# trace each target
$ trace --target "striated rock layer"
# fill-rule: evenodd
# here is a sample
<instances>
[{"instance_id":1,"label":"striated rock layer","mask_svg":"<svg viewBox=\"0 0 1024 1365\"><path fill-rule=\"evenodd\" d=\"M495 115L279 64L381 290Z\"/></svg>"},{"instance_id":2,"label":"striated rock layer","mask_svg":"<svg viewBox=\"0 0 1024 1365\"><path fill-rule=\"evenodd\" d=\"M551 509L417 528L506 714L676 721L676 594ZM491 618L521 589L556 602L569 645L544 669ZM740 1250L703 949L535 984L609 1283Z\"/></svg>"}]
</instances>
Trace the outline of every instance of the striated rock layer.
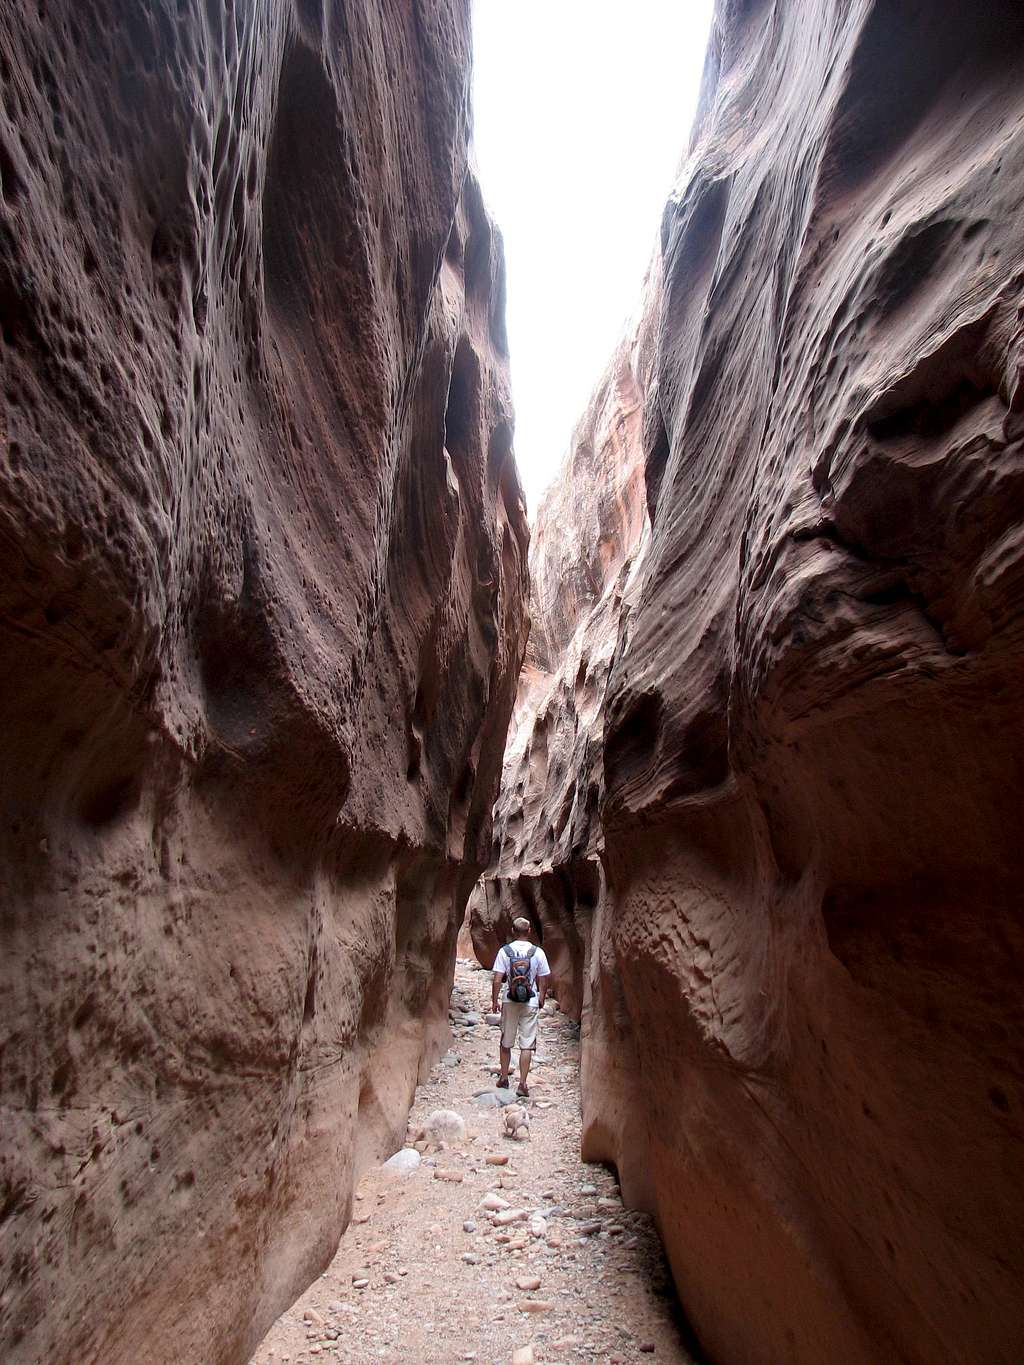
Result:
<instances>
[{"instance_id":1,"label":"striated rock layer","mask_svg":"<svg viewBox=\"0 0 1024 1365\"><path fill-rule=\"evenodd\" d=\"M711 1359L732 1362L1016 1362L1024 1357L1024 1193L1018 1176L1024 1112L1020 985L1024 968L1019 811L1024 792L1024 526L1024 15L1011 0L982 7L828 0L720 2L690 157L663 218L654 369L644 388L645 474L653 530L630 607L618 617L600 717L589 728L601 758L570 749L570 703L562 690L546 727L583 781L602 767L604 796L579 852L538 831L508 898L555 874L567 886L598 850L604 881L590 907L570 889L558 914L584 992L585 1155L617 1164L628 1199L656 1210L684 1305ZM500 869L518 870L523 834L541 803L516 805L507 784L499 806Z\"/></svg>"},{"instance_id":2,"label":"striated rock layer","mask_svg":"<svg viewBox=\"0 0 1024 1365\"><path fill-rule=\"evenodd\" d=\"M511 449L501 248L467 168L469 3L301 0L226 6L167 0L99 9L66 1L7 5L0 45L0 316L3 368L0 408L0 649L4 718L0 988L0 1353L6 1361L239 1361L329 1258L346 1223L359 1164L400 1140L416 1076L445 1037L447 987L462 908L489 850L490 815L526 632L526 525Z\"/></svg>"},{"instance_id":3,"label":"striated rock layer","mask_svg":"<svg viewBox=\"0 0 1024 1365\"><path fill-rule=\"evenodd\" d=\"M598 813L603 792L602 741L605 688L622 616L635 590L649 530L643 468L642 395L653 352L649 306L618 348L575 431L562 472L542 500L530 553L531 631L510 730L495 817L491 865L469 898L468 923L477 960L489 968L501 944L513 937L512 919L527 914L541 934L561 1008L580 1020L590 919L603 885L601 826ZM657 290L657 276L647 282L649 295Z\"/></svg>"}]
</instances>

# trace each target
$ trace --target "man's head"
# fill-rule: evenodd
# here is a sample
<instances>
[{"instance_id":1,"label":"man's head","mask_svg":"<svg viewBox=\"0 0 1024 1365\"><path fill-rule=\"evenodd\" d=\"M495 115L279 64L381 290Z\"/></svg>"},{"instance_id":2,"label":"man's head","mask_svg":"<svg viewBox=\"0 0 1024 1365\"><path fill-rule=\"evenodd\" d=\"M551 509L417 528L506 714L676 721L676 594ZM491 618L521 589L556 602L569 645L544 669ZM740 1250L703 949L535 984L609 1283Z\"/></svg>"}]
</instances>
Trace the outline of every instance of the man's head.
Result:
<instances>
[{"instance_id":1,"label":"man's head","mask_svg":"<svg viewBox=\"0 0 1024 1365\"><path fill-rule=\"evenodd\" d=\"M517 935L522 938L529 937L532 929L530 920L524 917L516 917L513 921L513 928Z\"/></svg>"}]
</instances>

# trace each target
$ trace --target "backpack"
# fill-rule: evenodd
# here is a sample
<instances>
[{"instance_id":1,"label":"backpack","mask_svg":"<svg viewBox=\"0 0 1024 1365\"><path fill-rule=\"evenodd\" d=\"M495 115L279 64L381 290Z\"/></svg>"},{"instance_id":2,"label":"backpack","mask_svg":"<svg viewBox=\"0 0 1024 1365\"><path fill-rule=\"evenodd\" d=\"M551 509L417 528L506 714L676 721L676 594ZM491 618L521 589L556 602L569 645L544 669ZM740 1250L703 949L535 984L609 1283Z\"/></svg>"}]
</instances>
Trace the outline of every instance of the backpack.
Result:
<instances>
[{"instance_id":1,"label":"backpack","mask_svg":"<svg viewBox=\"0 0 1024 1365\"><path fill-rule=\"evenodd\" d=\"M526 1004L533 998L530 963L536 951L535 947L531 945L526 953L514 952L512 945L508 943L504 950L509 964L507 976L508 980L507 998L512 1002Z\"/></svg>"}]
</instances>

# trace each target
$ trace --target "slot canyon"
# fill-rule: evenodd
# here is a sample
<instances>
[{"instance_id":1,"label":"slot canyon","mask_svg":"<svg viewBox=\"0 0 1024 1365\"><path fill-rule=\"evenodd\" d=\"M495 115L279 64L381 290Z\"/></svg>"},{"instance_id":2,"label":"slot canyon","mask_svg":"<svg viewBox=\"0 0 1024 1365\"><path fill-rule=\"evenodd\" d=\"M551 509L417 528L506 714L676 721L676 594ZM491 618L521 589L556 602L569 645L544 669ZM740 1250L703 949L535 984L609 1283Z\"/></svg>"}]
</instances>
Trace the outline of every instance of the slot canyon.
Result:
<instances>
[{"instance_id":1,"label":"slot canyon","mask_svg":"<svg viewBox=\"0 0 1024 1365\"><path fill-rule=\"evenodd\" d=\"M554 1130L596 1174L586 1196L620 1222L577 1222L550 1199L546 1222L578 1227L577 1294L629 1243L654 1266L660 1236L687 1347L556 1338L511 1312L500 1357L438 1334L415 1350L297 1316L302 1352L352 1361L695 1359L727 1365L1012 1365L1024 1360L1024 840L1024 234L1024 13L1017 0L716 0L695 124L674 129L681 155L641 294L530 527L517 469L502 239L472 161L470 0L6 0L0 42L0 626L4 746L0 876L0 1359L13 1365L242 1365L362 1231L383 1160L415 1144L416 1095L437 1099L498 1048L483 1019L495 955L525 915L546 955L559 1010L544 1018L532 1135L510 1162L539 1192L577 1169L543 1147ZM478 1109L471 1143L440 1166L374 1195L453 1210L509 1157L474 1161L472 1142L498 1143L497 1117ZM455 1273L495 1273L533 1245L491 1248L489 1224ZM356 1292L406 1293L392 1273ZM578 1064L580 1094L552 1103ZM436 1291L409 1300L426 1323Z\"/></svg>"}]
</instances>

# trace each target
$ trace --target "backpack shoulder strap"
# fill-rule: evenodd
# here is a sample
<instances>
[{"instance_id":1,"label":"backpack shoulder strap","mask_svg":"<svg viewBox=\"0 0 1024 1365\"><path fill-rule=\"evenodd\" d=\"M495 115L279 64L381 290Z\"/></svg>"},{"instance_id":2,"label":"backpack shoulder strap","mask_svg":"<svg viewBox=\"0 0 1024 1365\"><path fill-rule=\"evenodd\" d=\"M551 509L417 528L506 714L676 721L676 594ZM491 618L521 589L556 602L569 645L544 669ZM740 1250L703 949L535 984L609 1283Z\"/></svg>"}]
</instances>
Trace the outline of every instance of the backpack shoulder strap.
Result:
<instances>
[{"instance_id":1,"label":"backpack shoulder strap","mask_svg":"<svg viewBox=\"0 0 1024 1365\"><path fill-rule=\"evenodd\" d=\"M528 950L525 956L527 960L531 960L534 956L537 950L535 945L531 945Z\"/></svg>"}]
</instances>

